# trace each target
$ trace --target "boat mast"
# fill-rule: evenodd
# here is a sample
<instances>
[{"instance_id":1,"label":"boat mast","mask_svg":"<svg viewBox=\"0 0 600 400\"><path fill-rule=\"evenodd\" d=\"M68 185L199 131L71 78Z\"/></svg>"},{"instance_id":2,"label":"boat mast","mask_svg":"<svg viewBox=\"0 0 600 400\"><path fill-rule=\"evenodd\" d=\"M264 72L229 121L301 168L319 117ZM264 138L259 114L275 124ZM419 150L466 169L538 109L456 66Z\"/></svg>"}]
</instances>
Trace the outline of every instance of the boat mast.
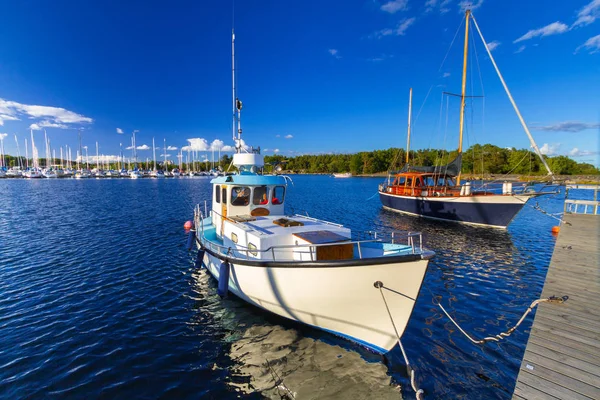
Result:
<instances>
[{"instance_id":1,"label":"boat mast","mask_svg":"<svg viewBox=\"0 0 600 400\"><path fill-rule=\"evenodd\" d=\"M412 100L412 88L410 88L409 93L409 100L408 121L408 130L407 137L406 158L406 165L408 165L409 161L409 152L410 144L411 124L411 120Z\"/></svg>"},{"instance_id":2,"label":"boat mast","mask_svg":"<svg viewBox=\"0 0 600 400\"><path fill-rule=\"evenodd\" d=\"M235 35L232 29L232 89L233 111L233 120L232 127L233 139L235 143L236 153L241 153L241 136L242 132L241 125L241 116L242 102L238 99L236 95L235 74ZM237 125L237 136L236 133L236 123Z\"/></svg>"},{"instance_id":3,"label":"boat mast","mask_svg":"<svg viewBox=\"0 0 600 400\"><path fill-rule=\"evenodd\" d=\"M469 24L470 10L466 10L465 17L466 21L465 26L464 57L463 62L462 86L461 93L460 120L459 136L458 155L459 157L462 153L462 144L463 140L464 120L465 98L466 85L468 54L468 46ZM461 169L459 171L457 179L456 184L460 186L461 176Z\"/></svg>"},{"instance_id":4,"label":"boat mast","mask_svg":"<svg viewBox=\"0 0 600 400\"><path fill-rule=\"evenodd\" d=\"M478 33L480 37L484 44L487 53L490 59L510 101L519 119L521 124L527 135L530 141L531 147L533 147L536 153L542 162L548 172L548 174L554 181L554 175L546 161L541 153L530 132L528 127L523 118L503 78L489 48L488 47L475 19L471 14L473 22Z\"/></svg>"},{"instance_id":5,"label":"boat mast","mask_svg":"<svg viewBox=\"0 0 600 400\"><path fill-rule=\"evenodd\" d=\"M163 171L168 172L167 163L166 145L166 138L164 138L163 155L164 160Z\"/></svg>"},{"instance_id":6,"label":"boat mast","mask_svg":"<svg viewBox=\"0 0 600 400\"><path fill-rule=\"evenodd\" d=\"M155 172L157 171L156 164L156 160L155 141L153 136L153 142L152 140L153 146L153 162L154 166L153 171Z\"/></svg>"},{"instance_id":7,"label":"boat mast","mask_svg":"<svg viewBox=\"0 0 600 400\"><path fill-rule=\"evenodd\" d=\"M96 169L98 173L100 171L99 154L99 150L98 143L96 140Z\"/></svg>"}]
</instances>

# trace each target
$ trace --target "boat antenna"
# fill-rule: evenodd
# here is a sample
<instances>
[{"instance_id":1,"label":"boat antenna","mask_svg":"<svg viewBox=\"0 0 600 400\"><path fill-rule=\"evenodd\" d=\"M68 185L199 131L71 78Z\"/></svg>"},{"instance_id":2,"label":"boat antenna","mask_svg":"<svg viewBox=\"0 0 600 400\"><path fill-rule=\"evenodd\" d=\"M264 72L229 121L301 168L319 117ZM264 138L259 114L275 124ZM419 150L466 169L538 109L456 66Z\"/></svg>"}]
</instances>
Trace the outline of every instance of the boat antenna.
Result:
<instances>
[{"instance_id":1,"label":"boat antenna","mask_svg":"<svg viewBox=\"0 0 600 400\"><path fill-rule=\"evenodd\" d=\"M242 132L241 123L241 116L242 102L237 97L236 91L235 68L235 34L232 28L232 89L233 111L232 135L235 143L236 153L240 153L242 148L241 143L241 136Z\"/></svg>"},{"instance_id":2,"label":"boat antenna","mask_svg":"<svg viewBox=\"0 0 600 400\"><path fill-rule=\"evenodd\" d=\"M409 160L410 138L411 130L411 124L412 104L412 88L410 88L409 93L409 99L408 120L408 128L407 137L406 158L406 163L408 166Z\"/></svg>"},{"instance_id":3,"label":"boat antenna","mask_svg":"<svg viewBox=\"0 0 600 400\"><path fill-rule=\"evenodd\" d=\"M462 153L463 133L464 127L465 94L466 88L467 66L468 60L468 48L469 26L469 18L471 14L470 8L465 11L465 31L464 50L463 67L462 82L461 95L460 118L459 138L458 151L458 155L459 157ZM462 166L459 169L456 184L460 185L461 178Z\"/></svg>"},{"instance_id":4,"label":"boat antenna","mask_svg":"<svg viewBox=\"0 0 600 400\"><path fill-rule=\"evenodd\" d=\"M476 29L480 37L484 44L487 53L490 59L510 101L519 119L521 124L527 135L530 141L531 147L533 148L548 172L548 175L552 178L553 182L555 179L554 175L539 149L533 137L530 132L528 127L517 106L507 86L491 52L489 48L473 15L471 14L472 19Z\"/></svg>"}]
</instances>

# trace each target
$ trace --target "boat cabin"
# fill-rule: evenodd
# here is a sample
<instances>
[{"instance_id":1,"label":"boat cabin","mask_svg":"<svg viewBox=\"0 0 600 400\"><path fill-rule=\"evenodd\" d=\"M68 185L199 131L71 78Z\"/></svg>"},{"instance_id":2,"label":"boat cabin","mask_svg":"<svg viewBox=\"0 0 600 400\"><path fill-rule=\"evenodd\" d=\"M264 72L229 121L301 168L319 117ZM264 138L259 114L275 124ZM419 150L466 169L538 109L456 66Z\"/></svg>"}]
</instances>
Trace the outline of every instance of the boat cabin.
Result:
<instances>
[{"instance_id":1,"label":"boat cabin","mask_svg":"<svg viewBox=\"0 0 600 400\"><path fill-rule=\"evenodd\" d=\"M456 186L456 182L453 176L430 173L410 172L403 172L389 178L388 183L384 190L388 193L399 195L424 197L431 196L451 196L460 194L460 188Z\"/></svg>"}]
</instances>

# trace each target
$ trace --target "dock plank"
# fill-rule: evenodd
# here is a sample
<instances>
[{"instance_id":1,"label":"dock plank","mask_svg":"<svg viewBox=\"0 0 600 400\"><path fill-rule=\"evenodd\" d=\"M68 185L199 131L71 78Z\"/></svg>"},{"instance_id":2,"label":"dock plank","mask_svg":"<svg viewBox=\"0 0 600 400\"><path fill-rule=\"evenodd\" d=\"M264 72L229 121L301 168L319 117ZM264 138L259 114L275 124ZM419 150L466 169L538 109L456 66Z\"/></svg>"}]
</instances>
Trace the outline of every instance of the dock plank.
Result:
<instances>
[{"instance_id":1,"label":"dock plank","mask_svg":"<svg viewBox=\"0 0 600 400\"><path fill-rule=\"evenodd\" d=\"M600 312L598 306L600 302L600 216L566 214L555 247L541 297L568 295L570 299L562 305L543 303L538 307L513 394L513 399L600 399Z\"/></svg>"}]
</instances>

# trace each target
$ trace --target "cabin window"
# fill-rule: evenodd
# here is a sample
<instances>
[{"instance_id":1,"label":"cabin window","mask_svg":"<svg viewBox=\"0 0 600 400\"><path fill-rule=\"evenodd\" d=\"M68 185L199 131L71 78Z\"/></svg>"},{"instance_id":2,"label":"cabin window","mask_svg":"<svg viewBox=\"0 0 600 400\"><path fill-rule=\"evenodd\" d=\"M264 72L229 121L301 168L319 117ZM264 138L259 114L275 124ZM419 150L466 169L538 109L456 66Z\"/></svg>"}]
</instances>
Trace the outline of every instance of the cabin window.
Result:
<instances>
[{"instance_id":1,"label":"cabin window","mask_svg":"<svg viewBox=\"0 0 600 400\"><path fill-rule=\"evenodd\" d=\"M272 204L276 205L278 204L282 204L284 201L285 191L285 187L283 186L276 186L273 191L272 200Z\"/></svg>"},{"instance_id":2,"label":"cabin window","mask_svg":"<svg viewBox=\"0 0 600 400\"><path fill-rule=\"evenodd\" d=\"M231 238L232 242L236 243L237 245L238 241L238 237L237 234L236 234L232 232L231 234Z\"/></svg>"},{"instance_id":3,"label":"cabin window","mask_svg":"<svg viewBox=\"0 0 600 400\"><path fill-rule=\"evenodd\" d=\"M222 189L222 202L226 204L227 202L227 193L226 186L223 186Z\"/></svg>"},{"instance_id":4,"label":"cabin window","mask_svg":"<svg viewBox=\"0 0 600 400\"><path fill-rule=\"evenodd\" d=\"M257 248L254 244L250 243L248 245L248 249L251 255L257 256Z\"/></svg>"},{"instance_id":5,"label":"cabin window","mask_svg":"<svg viewBox=\"0 0 600 400\"><path fill-rule=\"evenodd\" d=\"M264 205L268 204L268 191L266 186L260 186L254 188L253 197L253 204L256 205Z\"/></svg>"},{"instance_id":6,"label":"cabin window","mask_svg":"<svg viewBox=\"0 0 600 400\"><path fill-rule=\"evenodd\" d=\"M411 187L412 185L412 178L408 178L406 181L406 183L407 187Z\"/></svg>"},{"instance_id":7,"label":"cabin window","mask_svg":"<svg viewBox=\"0 0 600 400\"><path fill-rule=\"evenodd\" d=\"M395 181L394 180L394 185L404 185L405 183L406 177L402 176L403 177L397 177Z\"/></svg>"},{"instance_id":8,"label":"cabin window","mask_svg":"<svg viewBox=\"0 0 600 400\"><path fill-rule=\"evenodd\" d=\"M431 186L435 186L435 182L433 178L430 176L426 177L425 178L425 185L431 187Z\"/></svg>"},{"instance_id":9,"label":"cabin window","mask_svg":"<svg viewBox=\"0 0 600 400\"><path fill-rule=\"evenodd\" d=\"M421 178L416 178L415 183L415 187L419 187L423 185L422 184Z\"/></svg>"},{"instance_id":10,"label":"cabin window","mask_svg":"<svg viewBox=\"0 0 600 400\"><path fill-rule=\"evenodd\" d=\"M216 185L215 188L215 201L216 203L220 203L221 194L220 189L220 185Z\"/></svg>"},{"instance_id":11,"label":"cabin window","mask_svg":"<svg viewBox=\"0 0 600 400\"><path fill-rule=\"evenodd\" d=\"M250 196L250 187L245 187L233 186L231 192L231 205L238 206L246 206L249 204Z\"/></svg>"}]
</instances>

